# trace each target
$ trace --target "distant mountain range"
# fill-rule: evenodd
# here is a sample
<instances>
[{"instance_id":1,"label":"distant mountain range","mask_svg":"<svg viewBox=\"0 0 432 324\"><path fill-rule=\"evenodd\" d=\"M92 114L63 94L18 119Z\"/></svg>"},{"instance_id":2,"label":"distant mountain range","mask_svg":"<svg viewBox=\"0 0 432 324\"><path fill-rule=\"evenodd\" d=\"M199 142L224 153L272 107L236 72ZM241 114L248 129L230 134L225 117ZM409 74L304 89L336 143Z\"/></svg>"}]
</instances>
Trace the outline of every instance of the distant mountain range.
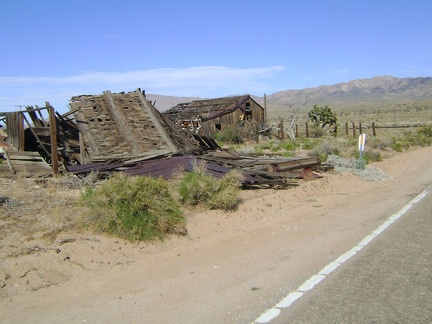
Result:
<instances>
[{"instance_id":1,"label":"distant mountain range","mask_svg":"<svg viewBox=\"0 0 432 324\"><path fill-rule=\"evenodd\" d=\"M309 108L316 104L323 105L328 105L332 107L340 107L348 104L351 105L387 103L414 101L426 99L432 99L432 77L399 78L390 76L379 76L369 79L361 79L344 82L333 85L323 85L318 87L299 90L287 90L265 95L268 109L275 108L285 107L289 105L303 105L305 102ZM180 103L200 99L196 97L177 97L148 94L147 99L155 101L155 106L158 110L163 111L172 107ZM258 96L254 96L251 94L256 101L263 104L265 98Z\"/></svg>"}]
</instances>

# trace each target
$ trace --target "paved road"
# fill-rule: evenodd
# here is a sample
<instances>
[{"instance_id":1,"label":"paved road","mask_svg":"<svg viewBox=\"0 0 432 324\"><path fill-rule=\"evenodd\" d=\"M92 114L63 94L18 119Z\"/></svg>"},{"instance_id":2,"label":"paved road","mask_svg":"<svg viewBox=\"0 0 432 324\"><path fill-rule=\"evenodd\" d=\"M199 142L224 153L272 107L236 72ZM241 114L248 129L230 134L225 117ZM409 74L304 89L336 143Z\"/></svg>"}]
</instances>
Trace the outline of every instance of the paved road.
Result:
<instances>
[{"instance_id":1,"label":"paved road","mask_svg":"<svg viewBox=\"0 0 432 324\"><path fill-rule=\"evenodd\" d=\"M289 307L281 308L281 313L270 322L273 323L432 323L432 194L430 193L417 203L360 251L327 276L312 289L306 292Z\"/></svg>"}]
</instances>

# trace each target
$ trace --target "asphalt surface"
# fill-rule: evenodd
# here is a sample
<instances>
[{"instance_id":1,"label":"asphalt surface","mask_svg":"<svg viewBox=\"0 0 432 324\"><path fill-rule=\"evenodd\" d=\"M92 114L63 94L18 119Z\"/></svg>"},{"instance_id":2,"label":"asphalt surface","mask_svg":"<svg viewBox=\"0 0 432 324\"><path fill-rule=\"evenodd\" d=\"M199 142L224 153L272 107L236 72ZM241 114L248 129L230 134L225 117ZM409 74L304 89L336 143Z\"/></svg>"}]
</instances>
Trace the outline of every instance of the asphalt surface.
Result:
<instances>
[{"instance_id":1,"label":"asphalt surface","mask_svg":"<svg viewBox=\"0 0 432 324\"><path fill-rule=\"evenodd\" d=\"M323 280L312 289L306 292L287 308L282 308L280 314L269 322L274 323L432 323L432 193L428 194L361 250L332 272Z\"/></svg>"}]
</instances>

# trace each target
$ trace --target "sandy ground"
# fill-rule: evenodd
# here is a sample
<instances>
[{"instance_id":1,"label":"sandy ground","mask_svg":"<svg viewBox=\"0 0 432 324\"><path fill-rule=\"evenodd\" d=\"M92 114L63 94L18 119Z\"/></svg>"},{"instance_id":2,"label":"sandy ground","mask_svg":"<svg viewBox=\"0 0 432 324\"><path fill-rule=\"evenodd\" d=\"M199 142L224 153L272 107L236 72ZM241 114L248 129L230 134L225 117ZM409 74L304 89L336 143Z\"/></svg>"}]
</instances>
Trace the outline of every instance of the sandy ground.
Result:
<instances>
[{"instance_id":1,"label":"sandy ground","mask_svg":"<svg viewBox=\"0 0 432 324\"><path fill-rule=\"evenodd\" d=\"M41 221L37 215L14 214L14 206L3 204L1 208L0 292L1 322L12 323L104 322L149 323L249 323L312 275L356 244L417 194L429 187L432 182L432 146L398 154L374 165L390 176L387 180L376 182L366 181L350 173L323 172L322 178L300 182L298 187L282 190L260 189L241 192L243 202L235 213L216 211L195 212L188 215L188 237L174 237L164 242L134 244L100 235L64 231L52 241L34 234L25 234L25 228L36 227ZM79 194L76 188L55 195L74 196ZM8 183L3 179L1 195L6 196ZM32 195L43 189L40 184L32 186ZM21 227L12 230L11 223ZM60 208L73 208L66 205Z\"/></svg>"}]
</instances>

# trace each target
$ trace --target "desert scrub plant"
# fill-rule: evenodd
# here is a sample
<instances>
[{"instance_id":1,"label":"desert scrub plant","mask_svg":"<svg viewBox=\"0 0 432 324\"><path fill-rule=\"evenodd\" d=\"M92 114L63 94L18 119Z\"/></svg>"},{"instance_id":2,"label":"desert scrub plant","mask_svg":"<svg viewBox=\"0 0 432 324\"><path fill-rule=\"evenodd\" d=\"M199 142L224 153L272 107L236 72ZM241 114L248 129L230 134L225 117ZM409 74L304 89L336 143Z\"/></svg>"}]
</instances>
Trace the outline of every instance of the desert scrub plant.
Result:
<instances>
[{"instance_id":1,"label":"desert scrub plant","mask_svg":"<svg viewBox=\"0 0 432 324\"><path fill-rule=\"evenodd\" d=\"M239 202L238 193L240 189L242 176L238 171L232 170L223 177L218 179L206 173L207 168L205 163L194 163L193 171L185 173L178 181L178 191L182 203L192 206L196 206L201 205L213 209L233 210L238 206Z\"/></svg>"},{"instance_id":2,"label":"desert scrub plant","mask_svg":"<svg viewBox=\"0 0 432 324\"><path fill-rule=\"evenodd\" d=\"M260 145L254 145L254 150L255 154L259 154L259 155L263 154L263 147Z\"/></svg>"},{"instance_id":3,"label":"desert scrub plant","mask_svg":"<svg viewBox=\"0 0 432 324\"><path fill-rule=\"evenodd\" d=\"M226 125L215 136L219 141L225 142L229 143L240 144L244 142L244 136L243 131L239 127L230 125Z\"/></svg>"},{"instance_id":4,"label":"desert scrub plant","mask_svg":"<svg viewBox=\"0 0 432 324\"><path fill-rule=\"evenodd\" d=\"M149 177L131 177L121 173L117 173L97 187L86 187L81 197L84 204L89 207L92 212L92 223L102 232L132 241L143 241L157 239L161 240L169 234L176 234L184 223L184 217L179 204L172 196L168 182L161 178L157 179Z\"/></svg>"},{"instance_id":5,"label":"desert scrub plant","mask_svg":"<svg viewBox=\"0 0 432 324\"><path fill-rule=\"evenodd\" d=\"M311 150L320 143L319 142L319 141L315 139L306 138L301 144L301 147L306 150Z\"/></svg>"},{"instance_id":6,"label":"desert scrub plant","mask_svg":"<svg viewBox=\"0 0 432 324\"><path fill-rule=\"evenodd\" d=\"M286 151L295 151L299 146L300 148L300 143L299 143L296 141L284 141L280 143L280 147Z\"/></svg>"}]
</instances>

